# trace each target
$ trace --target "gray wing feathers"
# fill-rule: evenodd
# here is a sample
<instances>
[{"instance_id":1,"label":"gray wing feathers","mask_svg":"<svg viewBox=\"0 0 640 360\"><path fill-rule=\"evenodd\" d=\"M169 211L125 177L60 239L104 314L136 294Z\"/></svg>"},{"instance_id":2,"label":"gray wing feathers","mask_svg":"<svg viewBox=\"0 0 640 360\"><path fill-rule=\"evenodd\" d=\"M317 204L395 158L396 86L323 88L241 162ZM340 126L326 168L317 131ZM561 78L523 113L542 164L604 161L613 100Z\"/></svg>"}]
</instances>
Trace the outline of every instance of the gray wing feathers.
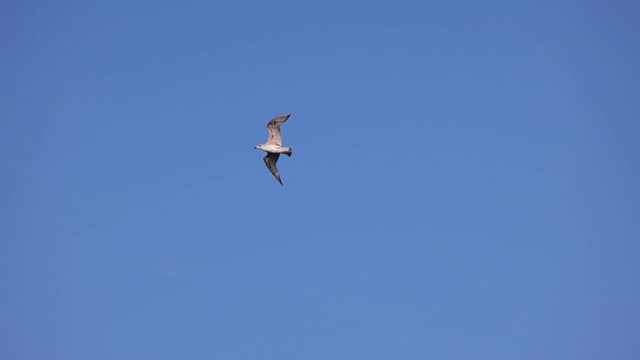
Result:
<instances>
[{"instance_id":1,"label":"gray wing feathers","mask_svg":"<svg viewBox=\"0 0 640 360\"><path fill-rule=\"evenodd\" d=\"M267 125L269 133L269 138L266 144L274 144L282 147L282 141L281 126L290 116L290 114L285 114L272 119Z\"/></svg>"},{"instance_id":2,"label":"gray wing feathers","mask_svg":"<svg viewBox=\"0 0 640 360\"><path fill-rule=\"evenodd\" d=\"M280 155L279 153L268 153L263 159L266 165L270 171L281 185L283 185L277 168L276 165Z\"/></svg>"}]
</instances>

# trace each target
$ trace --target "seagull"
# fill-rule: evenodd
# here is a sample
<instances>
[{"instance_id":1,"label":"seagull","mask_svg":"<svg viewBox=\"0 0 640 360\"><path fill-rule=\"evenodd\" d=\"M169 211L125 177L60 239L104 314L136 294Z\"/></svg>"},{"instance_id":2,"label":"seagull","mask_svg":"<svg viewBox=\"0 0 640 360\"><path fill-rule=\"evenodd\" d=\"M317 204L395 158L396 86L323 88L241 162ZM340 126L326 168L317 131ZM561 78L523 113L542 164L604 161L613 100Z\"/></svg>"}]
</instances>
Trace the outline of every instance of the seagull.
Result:
<instances>
[{"instance_id":1,"label":"seagull","mask_svg":"<svg viewBox=\"0 0 640 360\"><path fill-rule=\"evenodd\" d=\"M292 147L283 147L282 142L281 125L292 115L288 114L285 114L274 118L266 125L269 132L269 138L266 144L260 144L253 148L255 149L259 149L268 153L263 159L267 167L281 185L283 185L276 164L281 153L283 153L288 156L292 155Z\"/></svg>"}]
</instances>

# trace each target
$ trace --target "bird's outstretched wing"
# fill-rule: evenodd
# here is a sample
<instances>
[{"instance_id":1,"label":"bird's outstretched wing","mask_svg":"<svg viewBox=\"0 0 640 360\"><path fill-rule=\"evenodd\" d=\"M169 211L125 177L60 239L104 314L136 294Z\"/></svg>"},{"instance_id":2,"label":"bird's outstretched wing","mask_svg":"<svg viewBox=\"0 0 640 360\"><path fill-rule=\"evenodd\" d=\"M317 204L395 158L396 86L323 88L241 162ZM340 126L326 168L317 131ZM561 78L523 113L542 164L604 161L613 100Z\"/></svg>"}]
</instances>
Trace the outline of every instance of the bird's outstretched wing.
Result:
<instances>
[{"instance_id":1,"label":"bird's outstretched wing","mask_svg":"<svg viewBox=\"0 0 640 360\"><path fill-rule=\"evenodd\" d=\"M283 185L277 168L276 165L280 155L279 153L267 153L267 154L263 159L266 165L270 171L281 185Z\"/></svg>"},{"instance_id":2,"label":"bird's outstretched wing","mask_svg":"<svg viewBox=\"0 0 640 360\"><path fill-rule=\"evenodd\" d=\"M269 138L266 144L274 144L282 147L282 141L281 126L290 116L290 114L285 114L272 119L267 125L269 133Z\"/></svg>"}]
</instances>

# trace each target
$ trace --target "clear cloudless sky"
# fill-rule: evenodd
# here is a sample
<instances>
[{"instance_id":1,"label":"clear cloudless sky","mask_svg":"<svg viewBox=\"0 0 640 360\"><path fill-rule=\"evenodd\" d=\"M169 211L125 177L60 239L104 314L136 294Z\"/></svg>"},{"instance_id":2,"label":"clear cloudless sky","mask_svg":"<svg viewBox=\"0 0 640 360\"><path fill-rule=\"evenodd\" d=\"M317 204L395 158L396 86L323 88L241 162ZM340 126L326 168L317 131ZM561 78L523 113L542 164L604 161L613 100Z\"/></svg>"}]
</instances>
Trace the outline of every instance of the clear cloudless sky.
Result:
<instances>
[{"instance_id":1,"label":"clear cloudless sky","mask_svg":"<svg viewBox=\"0 0 640 360\"><path fill-rule=\"evenodd\" d=\"M24 1L1 2L0 8L0 359L41 359L178 359L439 360L640 359L640 308L640 161L640 5L635 1L227 1L178 2L158 1ZM263 152L252 147L267 140L266 122L283 113L293 114L283 127L284 145L294 147L293 157L281 157L278 165L285 186L279 185L262 162Z\"/></svg>"}]
</instances>

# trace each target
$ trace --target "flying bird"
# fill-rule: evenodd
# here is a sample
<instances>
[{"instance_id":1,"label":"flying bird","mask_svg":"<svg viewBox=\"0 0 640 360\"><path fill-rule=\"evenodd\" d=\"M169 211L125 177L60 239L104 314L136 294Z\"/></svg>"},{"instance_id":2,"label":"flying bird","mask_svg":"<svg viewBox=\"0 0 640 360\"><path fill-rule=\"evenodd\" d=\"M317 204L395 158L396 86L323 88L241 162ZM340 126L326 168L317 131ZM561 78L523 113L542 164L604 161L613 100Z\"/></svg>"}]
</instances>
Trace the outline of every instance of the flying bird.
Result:
<instances>
[{"instance_id":1,"label":"flying bird","mask_svg":"<svg viewBox=\"0 0 640 360\"><path fill-rule=\"evenodd\" d=\"M288 156L292 155L292 147L283 147L282 142L281 125L292 115L288 114L285 114L272 119L267 125L267 128L269 132L269 138L266 144L260 144L253 148L255 149L259 149L268 153L263 159L267 167L281 185L283 185L276 164L281 154L283 153Z\"/></svg>"}]
</instances>

